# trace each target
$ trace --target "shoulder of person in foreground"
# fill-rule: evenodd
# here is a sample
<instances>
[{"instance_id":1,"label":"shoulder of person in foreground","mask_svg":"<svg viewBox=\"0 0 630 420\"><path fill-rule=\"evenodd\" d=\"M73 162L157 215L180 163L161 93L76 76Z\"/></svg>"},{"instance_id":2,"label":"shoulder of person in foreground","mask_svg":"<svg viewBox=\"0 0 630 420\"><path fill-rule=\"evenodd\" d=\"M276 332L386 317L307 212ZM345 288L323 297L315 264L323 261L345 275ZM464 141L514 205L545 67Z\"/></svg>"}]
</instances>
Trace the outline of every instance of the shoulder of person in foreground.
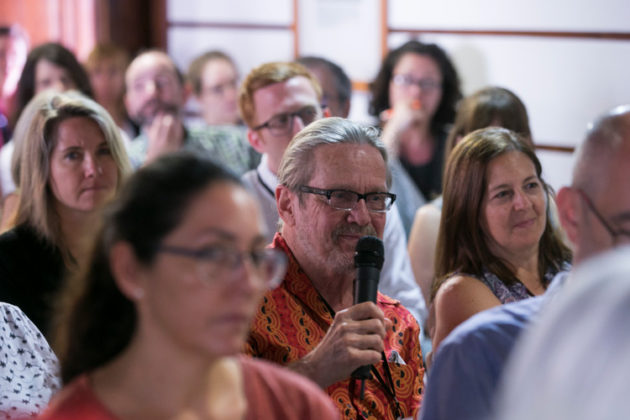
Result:
<instances>
[{"instance_id":1,"label":"shoulder of person in foreground","mask_svg":"<svg viewBox=\"0 0 630 420\"><path fill-rule=\"evenodd\" d=\"M424 397L420 419L451 419L455 418L486 419L491 413L497 386L505 364L518 337L541 307L545 298L541 296L489 309L472 316L454 329L442 342L434 360L428 376L427 391Z\"/></svg>"},{"instance_id":2,"label":"shoulder of person in foreground","mask_svg":"<svg viewBox=\"0 0 630 420\"><path fill-rule=\"evenodd\" d=\"M2 393L0 400L0 419L3 414L10 413L12 418L34 416L45 408L53 394L61 387L61 381L59 377L59 365L56 357L45 338L37 328L18 307L5 303L0 303L0 389Z\"/></svg>"},{"instance_id":3,"label":"shoulder of person in foreground","mask_svg":"<svg viewBox=\"0 0 630 420\"><path fill-rule=\"evenodd\" d=\"M263 419L289 418L302 419L339 419L339 412L328 395L314 383L305 377L273 363L259 359L254 359L243 355L240 359L245 381L245 392L248 404L248 418Z\"/></svg>"}]
</instances>

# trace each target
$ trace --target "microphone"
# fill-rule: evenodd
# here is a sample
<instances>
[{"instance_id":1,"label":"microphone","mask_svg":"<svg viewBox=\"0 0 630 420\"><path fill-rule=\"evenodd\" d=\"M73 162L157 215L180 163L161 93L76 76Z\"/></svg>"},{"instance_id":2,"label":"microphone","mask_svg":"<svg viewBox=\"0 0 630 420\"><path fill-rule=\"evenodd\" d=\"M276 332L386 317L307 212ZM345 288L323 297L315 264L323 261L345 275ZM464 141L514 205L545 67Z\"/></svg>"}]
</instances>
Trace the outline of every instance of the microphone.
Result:
<instances>
[{"instance_id":1,"label":"microphone","mask_svg":"<svg viewBox=\"0 0 630 420\"><path fill-rule=\"evenodd\" d=\"M384 248L383 243L379 238L372 236L364 236L359 239L355 249L354 261L357 272L357 276L355 281L354 302L356 304L368 301L376 302L377 292L380 273L384 260ZM365 379L372 379L370 364L356 369L350 377L361 380L361 399L363 399Z\"/></svg>"}]
</instances>

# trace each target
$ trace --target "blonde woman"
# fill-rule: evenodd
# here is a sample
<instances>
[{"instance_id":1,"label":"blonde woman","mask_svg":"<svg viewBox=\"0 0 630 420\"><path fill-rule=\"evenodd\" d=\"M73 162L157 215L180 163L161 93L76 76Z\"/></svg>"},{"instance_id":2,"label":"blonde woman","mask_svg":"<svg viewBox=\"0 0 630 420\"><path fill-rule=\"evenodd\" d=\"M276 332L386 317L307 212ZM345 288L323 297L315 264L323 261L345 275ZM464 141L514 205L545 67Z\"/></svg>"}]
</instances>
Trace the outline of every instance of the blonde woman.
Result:
<instances>
[{"instance_id":1,"label":"blonde woman","mask_svg":"<svg viewBox=\"0 0 630 420\"><path fill-rule=\"evenodd\" d=\"M0 300L19 306L47 337L49 331L52 303L66 273L75 269L85 257L85 245L98 221L102 206L113 198L130 168L127 156L118 129L106 111L98 104L77 92L62 93L44 92L33 99L26 108L17 124L15 136L16 144L15 161L19 198L11 229L0 236Z\"/></svg>"}]
</instances>

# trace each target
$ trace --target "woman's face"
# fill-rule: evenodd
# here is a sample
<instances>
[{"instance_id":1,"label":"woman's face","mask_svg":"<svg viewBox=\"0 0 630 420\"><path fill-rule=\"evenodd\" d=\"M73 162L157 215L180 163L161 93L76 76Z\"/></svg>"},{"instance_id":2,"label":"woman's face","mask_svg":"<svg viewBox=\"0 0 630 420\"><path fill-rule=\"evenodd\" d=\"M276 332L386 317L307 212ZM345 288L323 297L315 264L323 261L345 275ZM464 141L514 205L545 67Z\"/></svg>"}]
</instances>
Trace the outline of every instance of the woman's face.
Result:
<instances>
[{"instance_id":1,"label":"woman's face","mask_svg":"<svg viewBox=\"0 0 630 420\"><path fill-rule=\"evenodd\" d=\"M94 64L89 70L90 83L94 92L94 96L97 102L107 105L112 104L117 105L121 102L124 95L124 78L125 64L123 60L115 57L111 57L100 61Z\"/></svg>"},{"instance_id":2,"label":"woman's face","mask_svg":"<svg viewBox=\"0 0 630 420\"><path fill-rule=\"evenodd\" d=\"M439 107L442 97L442 75L437 63L429 56L413 53L405 53L398 61L394 67L389 86L390 107L394 107L399 102L411 104L419 100L420 107L432 117Z\"/></svg>"},{"instance_id":3,"label":"woman's face","mask_svg":"<svg viewBox=\"0 0 630 420\"><path fill-rule=\"evenodd\" d=\"M158 253L153 263L146 269L144 277L144 296L137 301L141 329L161 338L158 342L204 357L214 357L236 354L242 350L249 326L262 295L266 289L266 283L255 273L252 263L248 258L233 266L228 266L225 261L207 262L176 253L165 251ZM179 226L162 240L161 246L184 248L194 251L216 249L244 254L263 251L266 245L259 209L254 200L243 188L227 182L219 182L205 188L190 203Z\"/></svg>"},{"instance_id":4,"label":"woman's face","mask_svg":"<svg viewBox=\"0 0 630 420\"><path fill-rule=\"evenodd\" d=\"M494 255L510 260L516 255L538 250L539 242L545 228L546 220L546 194L533 163L524 153L517 151L510 151L491 160L486 169L487 184L484 198L482 202L482 224L489 241L489 249Z\"/></svg>"},{"instance_id":5,"label":"woman's face","mask_svg":"<svg viewBox=\"0 0 630 420\"><path fill-rule=\"evenodd\" d=\"M45 59L41 59L36 63L35 72L35 95L47 89L55 89L56 91L63 92L72 89L78 88L66 69L51 62Z\"/></svg>"},{"instance_id":6,"label":"woman's face","mask_svg":"<svg viewBox=\"0 0 630 420\"><path fill-rule=\"evenodd\" d=\"M50 170L49 185L55 199L57 210L67 212L91 212L100 208L115 195L118 182L118 171L109 146L98 124L90 118L84 117L71 117L60 122L56 129L55 144L49 160Z\"/></svg>"}]
</instances>

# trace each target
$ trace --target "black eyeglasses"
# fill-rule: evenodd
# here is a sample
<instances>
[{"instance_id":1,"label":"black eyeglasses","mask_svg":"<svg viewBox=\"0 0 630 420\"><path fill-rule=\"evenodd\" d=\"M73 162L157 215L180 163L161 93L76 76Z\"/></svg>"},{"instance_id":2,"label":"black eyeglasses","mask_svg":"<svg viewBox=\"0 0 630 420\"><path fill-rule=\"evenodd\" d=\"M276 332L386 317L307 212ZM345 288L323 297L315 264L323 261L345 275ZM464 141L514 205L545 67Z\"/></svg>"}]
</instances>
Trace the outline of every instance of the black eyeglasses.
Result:
<instances>
[{"instance_id":1,"label":"black eyeglasses","mask_svg":"<svg viewBox=\"0 0 630 420\"><path fill-rule=\"evenodd\" d=\"M577 190L578 192L589 208L611 236L613 238L613 242L617 243L618 237L623 236L630 238L630 231L623 229L614 229L606 220L603 216L596 208L591 200L584 191L578 188Z\"/></svg>"},{"instance_id":2,"label":"black eyeglasses","mask_svg":"<svg viewBox=\"0 0 630 420\"><path fill-rule=\"evenodd\" d=\"M289 134L293 129L294 120L296 116L300 118L302 122L305 126L309 124L319 117L321 116L321 111L313 106L308 106L291 113L285 113L274 116L264 123L252 128L255 130L259 130L265 128L269 129L270 133L275 136L280 136Z\"/></svg>"},{"instance_id":3,"label":"black eyeglasses","mask_svg":"<svg viewBox=\"0 0 630 420\"><path fill-rule=\"evenodd\" d=\"M371 212L382 213L386 212L390 209L396 198L395 194L387 192L377 192L362 194L352 191L340 189L330 189L330 190L315 188L307 186L300 186L298 191L311 194L326 196L328 205L335 209L349 211L355 208L358 203L362 198L365 201L367 209Z\"/></svg>"},{"instance_id":4,"label":"black eyeglasses","mask_svg":"<svg viewBox=\"0 0 630 420\"><path fill-rule=\"evenodd\" d=\"M258 277L270 288L274 288L281 282L285 272L287 263L286 256L280 251L268 248L244 252L221 246L210 246L198 249L166 245L158 246L158 252L166 253L191 258L197 260L198 275L206 282L211 282L215 279L229 279L237 269L243 265L246 259L250 261Z\"/></svg>"},{"instance_id":5,"label":"black eyeglasses","mask_svg":"<svg viewBox=\"0 0 630 420\"><path fill-rule=\"evenodd\" d=\"M418 79L410 75L406 74L398 74L393 76L392 82L397 85L406 87L410 87L415 85L420 87L421 90L426 92L435 90L441 87L441 82L431 79Z\"/></svg>"}]
</instances>

